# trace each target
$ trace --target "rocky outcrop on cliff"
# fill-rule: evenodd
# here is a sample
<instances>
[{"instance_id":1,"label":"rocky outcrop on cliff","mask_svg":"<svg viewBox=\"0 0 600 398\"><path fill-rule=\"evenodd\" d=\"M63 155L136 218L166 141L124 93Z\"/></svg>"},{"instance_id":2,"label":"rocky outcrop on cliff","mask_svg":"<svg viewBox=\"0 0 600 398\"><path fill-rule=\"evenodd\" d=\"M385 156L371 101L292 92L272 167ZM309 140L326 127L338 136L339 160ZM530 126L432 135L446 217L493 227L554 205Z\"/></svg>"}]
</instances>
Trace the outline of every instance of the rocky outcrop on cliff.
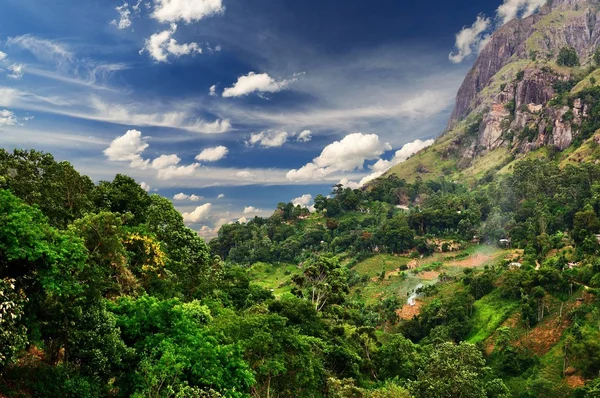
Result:
<instances>
[{"instance_id":1,"label":"rocky outcrop on cliff","mask_svg":"<svg viewBox=\"0 0 600 398\"><path fill-rule=\"evenodd\" d=\"M588 78L597 67L592 57L600 45L600 0L554 0L545 5L538 13L527 18L510 21L494 33L467 75L457 94L455 106L448 125L447 134L459 129L466 130L466 125L477 119L476 135L470 135L454 140L452 150L458 154L458 167L466 167L477 158L502 147L514 154L523 153L548 145L563 151L576 140L588 115L588 110L595 99L589 97L579 98L573 88L577 83ZM556 60L562 49L575 49L580 65L566 65ZM588 86L594 86L597 81L592 77Z\"/></svg>"}]
</instances>

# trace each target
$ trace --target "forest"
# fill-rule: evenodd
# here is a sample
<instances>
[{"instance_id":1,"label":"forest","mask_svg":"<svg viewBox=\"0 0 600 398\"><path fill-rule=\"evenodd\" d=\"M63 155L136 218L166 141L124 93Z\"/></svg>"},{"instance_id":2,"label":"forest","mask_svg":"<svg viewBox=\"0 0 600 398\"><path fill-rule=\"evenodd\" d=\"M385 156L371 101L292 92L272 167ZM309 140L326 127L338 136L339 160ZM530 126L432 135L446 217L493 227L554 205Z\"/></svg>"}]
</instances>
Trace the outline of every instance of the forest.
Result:
<instances>
[{"instance_id":1,"label":"forest","mask_svg":"<svg viewBox=\"0 0 600 398\"><path fill-rule=\"evenodd\" d=\"M336 184L329 196L317 195L313 210L281 202L270 217L224 225L209 243L188 227L169 199L144 191L135 180L123 174L97 184L64 161L56 161L51 154L24 150L0 151L0 397L307 397L350 398L600 397L600 240L600 165L589 163L561 165L551 159L526 159L515 162L510 173L490 172L471 185L442 178L409 181L386 175L358 191ZM410 294L419 304L406 303Z\"/></svg>"}]
</instances>

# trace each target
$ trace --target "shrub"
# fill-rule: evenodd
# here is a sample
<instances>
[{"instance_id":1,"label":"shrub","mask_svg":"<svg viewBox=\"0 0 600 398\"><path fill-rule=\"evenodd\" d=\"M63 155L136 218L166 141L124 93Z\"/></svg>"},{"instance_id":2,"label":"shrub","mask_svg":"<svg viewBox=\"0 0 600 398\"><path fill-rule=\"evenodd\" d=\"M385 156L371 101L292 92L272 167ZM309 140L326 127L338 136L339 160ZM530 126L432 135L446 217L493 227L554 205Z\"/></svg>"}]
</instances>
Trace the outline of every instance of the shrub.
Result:
<instances>
[{"instance_id":1,"label":"shrub","mask_svg":"<svg viewBox=\"0 0 600 398\"><path fill-rule=\"evenodd\" d=\"M560 49L560 51L557 60L557 64L561 66L565 66L570 67L579 66L580 64L579 58L576 50L572 47L564 47Z\"/></svg>"}]
</instances>

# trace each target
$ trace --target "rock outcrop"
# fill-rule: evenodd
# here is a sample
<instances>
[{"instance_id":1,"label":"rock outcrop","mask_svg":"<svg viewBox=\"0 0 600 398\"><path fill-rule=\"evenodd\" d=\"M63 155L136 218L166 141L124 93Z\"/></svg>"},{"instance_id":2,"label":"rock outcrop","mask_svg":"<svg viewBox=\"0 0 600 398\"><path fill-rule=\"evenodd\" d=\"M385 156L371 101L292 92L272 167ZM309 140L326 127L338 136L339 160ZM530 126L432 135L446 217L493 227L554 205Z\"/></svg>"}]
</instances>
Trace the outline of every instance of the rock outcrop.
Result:
<instances>
[{"instance_id":1,"label":"rock outcrop","mask_svg":"<svg viewBox=\"0 0 600 398\"><path fill-rule=\"evenodd\" d=\"M466 135L455 140L445 153L452 151L459 153L458 167L466 167L475 159L503 146L515 154L531 151L545 145L553 146L558 150L564 150L574 142L593 104L586 103L587 98L577 98L573 86L598 66L593 63L593 55L600 45L600 0L553 0L540 9L538 13L527 18L511 20L495 32L467 75L457 94L455 106L448 124L447 132L466 130L465 123L470 120L480 120L476 136ZM557 66L558 53L564 48L574 48L582 67ZM593 78L591 85L597 84Z\"/></svg>"}]
</instances>

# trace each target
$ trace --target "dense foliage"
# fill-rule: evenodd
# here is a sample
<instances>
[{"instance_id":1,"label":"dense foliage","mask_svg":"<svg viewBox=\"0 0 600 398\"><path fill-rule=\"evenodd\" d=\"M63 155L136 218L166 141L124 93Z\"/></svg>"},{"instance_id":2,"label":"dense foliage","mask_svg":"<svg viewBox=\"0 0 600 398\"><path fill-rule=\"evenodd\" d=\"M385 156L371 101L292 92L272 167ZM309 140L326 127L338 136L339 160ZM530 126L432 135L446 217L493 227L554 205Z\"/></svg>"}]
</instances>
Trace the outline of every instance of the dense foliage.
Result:
<instances>
[{"instance_id":1,"label":"dense foliage","mask_svg":"<svg viewBox=\"0 0 600 398\"><path fill-rule=\"evenodd\" d=\"M187 226L169 200L144 191L133 179L122 175L95 185L66 162L56 162L51 155L32 151L0 152L0 393L9 396L62 397L418 397L597 396L600 355L599 311L594 290L600 287L599 233L600 229L600 165L588 164L561 166L551 161L527 160L515 163L512 174L487 176L472 188L444 180L406 182L391 175L360 191L336 185L330 197L316 196L313 212L282 202L271 217L224 225L209 245ZM501 241L523 250L517 268L507 260L483 269L468 268L458 276L439 275L440 282L419 291L427 299L418 316L400 321L397 312L406 299L393 296L366 305L358 289L370 280L352 268L361 260L383 253L421 258L482 242L498 245ZM529 331L547 318L551 304L560 301L560 312L581 285L589 287L590 299L565 311L566 322L559 352L565 368L574 367L590 380L587 386L553 395L556 390L540 371L540 358L517 343L512 328L504 326L493 330L495 343L488 348L469 342L480 329L481 305L486 300L518 309L513 327ZM298 266L298 272L289 278L289 293L276 298L271 290L262 288L249 278L248 268L259 261L279 268L291 263Z\"/></svg>"}]
</instances>

